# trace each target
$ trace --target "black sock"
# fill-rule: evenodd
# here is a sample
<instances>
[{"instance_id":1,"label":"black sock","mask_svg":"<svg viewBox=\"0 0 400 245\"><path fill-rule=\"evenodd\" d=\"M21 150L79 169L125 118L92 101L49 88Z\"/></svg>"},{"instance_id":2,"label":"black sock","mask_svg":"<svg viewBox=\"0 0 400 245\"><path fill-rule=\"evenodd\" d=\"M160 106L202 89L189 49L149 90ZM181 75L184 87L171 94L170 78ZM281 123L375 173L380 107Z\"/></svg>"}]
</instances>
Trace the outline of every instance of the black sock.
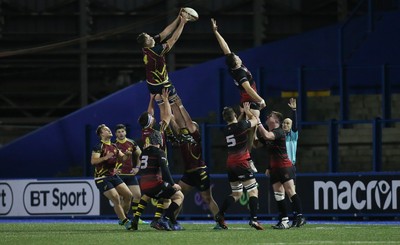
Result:
<instances>
[{"instance_id":1,"label":"black sock","mask_svg":"<svg viewBox=\"0 0 400 245\"><path fill-rule=\"evenodd\" d=\"M227 197L226 197L220 209L220 214L224 215L224 214L230 206L234 203L235 203L235 200L233 196L229 196Z\"/></svg>"},{"instance_id":2,"label":"black sock","mask_svg":"<svg viewBox=\"0 0 400 245\"><path fill-rule=\"evenodd\" d=\"M279 215L280 220L283 218L288 216L287 213L287 209L285 200L280 200L282 201L277 201L277 205L280 216Z\"/></svg>"},{"instance_id":3,"label":"black sock","mask_svg":"<svg viewBox=\"0 0 400 245\"><path fill-rule=\"evenodd\" d=\"M179 208L179 205L177 203L173 202L172 201L165 213L165 217L167 217L173 224L176 223L175 215L175 211Z\"/></svg>"},{"instance_id":4,"label":"black sock","mask_svg":"<svg viewBox=\"0 0 400 245\"><path fill-rule=\"evenodd\" d=\"M292 208L295 215L300 214L302 214L302 207L300 197L296 194L291 197L292 203Z\"/></svg>"},{"instance_id":5,"label":"black sock","mask_svg":"<svg viewBox=\"0 0 400 245\"><path fill-rule=\"evenodd\" d=\"M258 197L254 196L253 196L249 198L249 202L250 216L251 220L257 220L258 201Z\"/></svg>"}]
</instances>

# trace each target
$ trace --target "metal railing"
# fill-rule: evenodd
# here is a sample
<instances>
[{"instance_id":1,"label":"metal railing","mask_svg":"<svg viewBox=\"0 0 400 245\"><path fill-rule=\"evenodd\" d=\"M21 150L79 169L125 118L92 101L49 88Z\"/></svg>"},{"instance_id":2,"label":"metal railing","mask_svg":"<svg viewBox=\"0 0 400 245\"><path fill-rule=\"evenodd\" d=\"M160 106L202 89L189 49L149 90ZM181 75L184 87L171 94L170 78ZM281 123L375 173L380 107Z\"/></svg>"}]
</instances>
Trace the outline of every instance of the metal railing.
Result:
<instances>
[{"instance_id":1,"label":"metal railing","mask_svg":"<svg viewBox=\"0 0 400 245\"><path fill-rule=\"evenodd\" d=\"M316 122L299 122L300 125L311 130L316 126L325 126L327 131L327 146L328 150L327 157L327 173L335 173L339 172L339 166L341 163L339 159L339 147L341 144L339 141L339 126L347 125L349 129L362 124L371 125L371 137L369 141L372 145L372 158L370 162L371 166L371 172L400 171L400 167L389 170L383 168L382 165L383 153L382 149L384 141L383 140L383 128L400 123L400 119L385 120L378 118L371 120L346 120L348 121L335 120ZM216 162L215 154L212 154L213 150L220 149L220 152L226 152L226 148L222 131L226 124L210 124L202 123L200 126L202 134L203 157L208 164L212 172L217 168L216 164L225 164L225 162ZM216 133L215 129L220 129L221 133L221 139L216 139ZM303 145L299 144L298 147L300 152ZM305 136L299 130L300 137ZM391 165L398 166L394 161ZM359 144L362 145L366 143L360 141ZM255 161L259 161L261 159L252 159ZM364 171L355 170L355 172L362 172ZM355 129L355 135L358 129ZM398 144L400 143L400 137ZM314 159L308 159L312 161ZM354 140L357 141L356 137Z\"/></svg>"}]
</instances>

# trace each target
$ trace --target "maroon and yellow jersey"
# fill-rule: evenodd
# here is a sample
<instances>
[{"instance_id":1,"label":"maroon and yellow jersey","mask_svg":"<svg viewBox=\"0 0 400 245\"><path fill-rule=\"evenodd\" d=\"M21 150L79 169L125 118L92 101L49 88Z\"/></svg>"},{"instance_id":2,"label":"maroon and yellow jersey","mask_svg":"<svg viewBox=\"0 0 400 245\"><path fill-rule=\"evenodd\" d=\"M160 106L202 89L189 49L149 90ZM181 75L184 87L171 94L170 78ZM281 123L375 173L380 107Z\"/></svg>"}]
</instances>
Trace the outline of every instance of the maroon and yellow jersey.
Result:
<instances>
[{"instance_id":1,"label":"maroon and yellow jersey","mask_svg":"<svg viewBox=\"0 0 400 245\"><path fill-rule=\"evenodd\" d=\"M201 136L199 131L197 130L189 135L193 137L193 141L182 141L180 144L180 148L182 157L184 164L184 171L187 172L191 172L196 170L200 168L204 168L207 166L206 165L202 158Z\"/></svg>"},{"instance_id":2,"label":"maroon and yellow jersey","mask_svg":"<svg viewBox=\"0 0 400 245\"><path fill-rule=\"evenodd\" d=\"M247 159L251 158L247 147L248 135L247 130L252 127L250 121L246 120L243 120L236 123L231 124L226 126L224 132L226 139L228 150L227 166L242 165L245 167L248 167Z\"/></svg>"},{"instance_id":3,"label":"maroon and yellow jersey","mask_svg":"<svg viewBox=\"0 0 400 245\"><path fill-rule=\"evenodd\" d=\"M164 151L154 146L150 146L144 149L143 149L142 153L140 157L141 161L141 165L140 176L141 174L140 183L140 189L144 192L148 189L154 188L163 182L161 169L161 165L167 164L166 156Z\"/></svg>"},{"instance_id":4,"label":"maroon and yellow jersey","mask_svg":"<svg viewBox=\"0 0 400 245\"><path fill-rule=\"evenodd\" d=\"M142 130L141 138L143 142L143 149L148 147L150 143L149 137L154 130L158 130L151 127L149 127ZM163 144L159 147L163 150L166 151L166 141L164 132L167 126L169 126L164 122L166 121L161 121L160 124L160 128L159 130L161 134L163 139Z\"/></svg>"},{"instance_id":5,"label":"maroon and yellow jersey","mask_svg":"<svg viewBox=\"0 0 400 245\"><path fill-rule=\"evenodd\" d=\"M229 70L231 75L234 80L235 85L239 88L240 94L241 99L240 100L241 103L246 102L258 102L253 100L243 87L242 84L247 81L248 81L255 92L257 92L256 84L255 83L252 75L250 71L243 65L242 66L236 69L231 69Z\"/></svg>"},{"instance_id":6,"label":"maroon and yellow jersey","mask_svg":"<svg viewBox=\"0 0 400 245\"><path fill-rule=\"evenodd\" d=\"M118 147L110 142L105 142L101 141L100 143L96 145L93 149L93 152L98 153L100 153L100 157L103 157L107 155L107 153L112 152L114 153L114 156L107 160L95 165L95 171L94 176L95 178L99 178L109 176L111 176L115 174L115 170L118 159L119 151Z\"/></svg>"},{"instance_id":7,"label":"maroon and yellow jersey","mask_svg":"<svg viewBox=\"0 0 400 245\"><path fill-rule=\"evenodd\" d=\"M143 59L145 66L147 83L151 85L158 85L163 84L168 82L168 74L166 66L165 58L165 54L169 51L169 46L165 43L160 43L160 36L158 35L153 37L156 43L154 47L150 48L147 47L142 49L143 55Z\"/></svg>"},{"instance_id":8,"label":"maroon and yellow jersey","mask_svg":"<svg viewBox=\"0 0 400 245\"><path fill-rule=\"evenodd\" d=\"M288 157L287 151L286 148L286 135L283 129L279 127L272 130L271 131L275 136L275 140L269 140L271 141L266 140L266 145L270 156L270 160L269 165L271 169L278 168L283 168L292 166L292 163Z\"/></svg>"},{"instance_id":9,"label":"maroon and yellow jersey","mask_svg":"<svg viewBox=\"0 0 400 245\"><path fill-rule=\"evenodd\" d=\"M136 142L130 139L126 138L125 139L121 141L117 139L115 143L119 150L121 150L124 155L126 151L135 152L138 147L139 147L136 143ZM132 174L133 165L132 160L132 155L128 155L128 157L124 162L122 159L122 161L118 163L117 168L120 169L122 175L123 174Z\"/></svg>"}]
</instances>

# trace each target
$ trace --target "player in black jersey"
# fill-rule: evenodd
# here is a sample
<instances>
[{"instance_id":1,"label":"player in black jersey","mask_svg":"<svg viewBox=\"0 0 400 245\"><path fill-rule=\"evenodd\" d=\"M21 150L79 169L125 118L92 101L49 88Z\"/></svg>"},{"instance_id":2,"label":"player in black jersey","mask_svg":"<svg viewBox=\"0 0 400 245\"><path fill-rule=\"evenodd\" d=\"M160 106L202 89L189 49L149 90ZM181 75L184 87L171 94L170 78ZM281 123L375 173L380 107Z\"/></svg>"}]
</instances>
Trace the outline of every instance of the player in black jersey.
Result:
<instances>
[{"instance_id":1,"label":"player in black jersey","mask_svg":"<svg viewBox=\"0 0 400 245\"><path fill-rule=\"evenodd\" d=\"M243 109L243 103L249 102L251 111L256 117L260 117L260 110L264 108L266 104L263 98L259 95L257 91L256 84L251 73L243 63L239 56L238 56L230 50L229 46L225 40L222 36L218 31L218 27L215 20L211 18L212 29L223 52L226 58L226 64L228 68L230 74L233 79L235 86L239 89L240 93L240 104ZM257 139L255 132L256 132L256 127L255 127L248 131L250 141L246 144L250 152L254 144L252 139ZM253 172L258 172L251 160L250 165Z\"/></svg>"},{"instance_id":2,"label":"player in black jersey","mask_svg":"<svg viewBox=\"0 0 400 245\"><path fill-rule=\"evenodd\" d=\"M160 110L160 122L157 124L154 113L154 94L150 94L150 98L148 108L145 112L141 114L138 120L142 130L143 149L147 148L150 144L149 138L153 131L157 131L161 133L162 137L162 143L160 147L167 155L167 147L165 137L165 133L170 138L172 134L172 130L170 130L169 125L172 116L171 107L169 101L169 89L164 88L161 95L163 102L162 104L163 110ZM164 229L158 222L162 215L164 210L169 206L170 200L166 199L166 200L160 198L157 203L154 217L150 224L151 227L155 229L160 230ZM150 200L149 196L142 196L139 202L137 210L134 215L140 217L147 205ZM170 134L168 131L169 128Z\"/></svg>"},{"instance_id":3,"label":"player in black jersey","mask_svg":"<svg viewBox=\"0 0 400 245\"><path fill-rule=\"evenodd\" d=\"M272 227L275 229L289 229L290 227L285 200L285 192L286 192L291 201L293 211L297 214L294 218L294 227L300 227L307 223L302 214L302 207L300 197L296 192L294 183L295 173L295 169L291 161L288 156L286 148L286 134L282 128L281 125L283 121L283 117L281 113L274 111L272 111L267 117L266 123L268 127L267 131L259 120L259 125L258 130L261 136L260 141L267 146L268 151L270 158L269 165L266 171L266 175L270 177L272 186L280 215L280 219L278 223Z\"/></svg>"},{"instance_id":4,"label":"player in black jersey","mask_svg":"<svg viewBox=\"0 0 400 245\"><path fill-rule=\"evenodd\" d=\"M166 230L180 230L182 229L175 217L175 213L179 208L183 202L184 196L179 185L175 183L169 171L167 158L165 152L159 148L162 143L162 137L159 131L153 131L149 137L149 146L143 150L140 157L141 161L140 172L141 177L140 182L140 186L143 196L146 197L158 199L162 198L167 199L171 199L171 203L162 218L157 222ZM135 213L132 228L136 231L139 218Z\"/></svg>"},{"instance_id":5,"label":"player in black jersey","mask_svg":"<svg viewBox=\"0 0 400 245\"><path fill-rule=\"evenodd\" d=\"M249 196L249 200L250 218L249 225L258 230L262 230L264 229L257 220L258 198L258 184L250 167L249 161L250 155L247 145L248 137L247 130L256 125L258 120L250 111L250 104L247 102L243 103L244 110L249 119L239 120L234 110L230 107L225 107L223 111L223 117L227 124L224 132L228 150L228 156L226 165L228 177L230 184L232 193L226 197L223 203L220 207L220 210L216 217L216 221L220 223L221 227L228 229L224 221L224 214L231 205L239 200L243 194L243 188L246 189Z\"/></svg>"}]
</instances>

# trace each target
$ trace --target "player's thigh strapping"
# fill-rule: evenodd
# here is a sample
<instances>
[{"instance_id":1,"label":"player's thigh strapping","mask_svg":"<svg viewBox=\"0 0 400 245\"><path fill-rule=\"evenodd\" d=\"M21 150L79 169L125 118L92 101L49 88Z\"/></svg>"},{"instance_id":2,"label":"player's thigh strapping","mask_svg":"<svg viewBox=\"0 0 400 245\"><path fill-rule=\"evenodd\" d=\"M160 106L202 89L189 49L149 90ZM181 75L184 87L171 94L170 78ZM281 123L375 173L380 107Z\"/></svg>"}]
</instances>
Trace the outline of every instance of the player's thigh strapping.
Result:
<instances>
[{"instance_id":1,"label":"player's thigh strapping","mask_svg":"<svg viewBox=\"0 0 400 245\"><path fill-rule=\"evenodd\" d=\"M209 189L210 187L210 182L209 173L207 168L199 168L201 169L197 169L192 172L185 172L182 177L181 181L190 186L195 187L200 191L204 191Z\"/></svg>"}]
</instances>

